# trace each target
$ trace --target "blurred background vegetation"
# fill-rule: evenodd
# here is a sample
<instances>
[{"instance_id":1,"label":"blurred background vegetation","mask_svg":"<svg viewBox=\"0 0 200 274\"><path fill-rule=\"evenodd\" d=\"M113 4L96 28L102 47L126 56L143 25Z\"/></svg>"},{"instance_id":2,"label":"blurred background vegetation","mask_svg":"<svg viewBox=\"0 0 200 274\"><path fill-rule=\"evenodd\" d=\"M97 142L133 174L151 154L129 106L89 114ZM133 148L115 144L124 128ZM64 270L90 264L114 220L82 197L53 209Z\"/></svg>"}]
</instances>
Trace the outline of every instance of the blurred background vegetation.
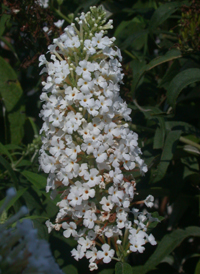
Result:
<instances>
[{"instance_id":1,"label":"blurred background vegetation","mask_svg":"<svg viewBox=\"0 0 200 274\"><path fill-rule=\"evenodd\" d=\"M66 274L88 273L87 261L76 262L71 256L69 251L77 244L71 240L63 238L58 232L48 235L44 222L48 219L53 219L57 211L56 200L51 200L50 195L45 192L46 180L45 174L39 171L38 154L41 143L39 132L42 122L38 115L41 108L40 97L42 76L38 67L38 57L47 51L47 47L53 39L63 32L53 24L59 19L65 19L64 27L71 23L78 13L82 11L87 12L91 5L103 5L109 18L114 20L114 28L107 35L116 37L116 45L121 49L123 58L124 83L121 87L121 95L132 110L132 122L129 127L139 134L139 141L149 172L142 178L136 170L133 175L136 179L138 195L136 199L141 200L151 193L155 198L155 204L151 211L158 212L162 220L152 231L158 243L157 247L148 246L143 254L132 254L127 262L133 267L122 270L116 267L116 273L165 274L181 273L200 274L200 175L199 171L200 159L200 1L116 0L101 1L97 0L73 0L49 0L49 8L42 8L32 0L3 0L1 4L0 17L0 173L0 198L2 203L7 189L13 185L17 190L17 196L7 208L7 216L13 215L24 203L29 209L29 215L38 231L40 237L49 240L55 258ZM115 270L115 263L100 267L97 272L103 274L112 274ZM48 32L43 31L43 27L48 27Z\"/></svg>"}]
</instances>

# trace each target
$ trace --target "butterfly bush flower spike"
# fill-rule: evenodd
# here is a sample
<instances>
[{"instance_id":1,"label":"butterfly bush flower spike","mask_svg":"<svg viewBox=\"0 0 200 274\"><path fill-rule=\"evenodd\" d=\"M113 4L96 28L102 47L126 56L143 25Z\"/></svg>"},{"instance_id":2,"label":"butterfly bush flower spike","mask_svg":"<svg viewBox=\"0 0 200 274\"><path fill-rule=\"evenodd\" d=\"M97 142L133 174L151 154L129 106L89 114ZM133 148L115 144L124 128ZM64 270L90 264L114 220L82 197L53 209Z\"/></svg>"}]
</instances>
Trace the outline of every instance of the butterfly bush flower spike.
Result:
<instances>
[{"instance_id":1,"label":"butterfly bush flower spike","mask_svg":"<svg viewBox=\"0 0 200 274\"><path fill-rule=\"evenodd\" d=\"M52 191L53 198L59 191L62 200L58 203L59 210L54 224L49 221L46 223L49 231L62 229L64 238L74 237L78 244L72 251L72 256L77 260L86 257L89 261L90 270L97 270L99 262L109 263L112 259L122 261L131 252L143 252L145 243L156 244L154 237L147 234L147 228L150 222L150 214L139 212L136 208L130 209L134 206L135 181L125 174L137 168L143 175L148 169L140 157L141 151L138 145L138 135L129 129L126 121L131 121L130 115L131 111L119 95L120 83L122 83L123 75L120 61L122 60L120 51L113 43L116 39L106 36L107 29L112 29L112 19L106 23L105 12L100 8L92 7L89 12L81 14L74 23L64 29L64 33L59 37L55 39L48 49L48 61L44 55L39 57L40 66L44 66L41 73L47 73L47 78L43 83L43 92L40 99L44 102L40 115L44 122L40 132L43 136L43 143L40 153L40 165L44 172L48 174L46 191ZM152 206L153 199L149 197L143 202L148 206Z\"/></svg>"}]
</instances>

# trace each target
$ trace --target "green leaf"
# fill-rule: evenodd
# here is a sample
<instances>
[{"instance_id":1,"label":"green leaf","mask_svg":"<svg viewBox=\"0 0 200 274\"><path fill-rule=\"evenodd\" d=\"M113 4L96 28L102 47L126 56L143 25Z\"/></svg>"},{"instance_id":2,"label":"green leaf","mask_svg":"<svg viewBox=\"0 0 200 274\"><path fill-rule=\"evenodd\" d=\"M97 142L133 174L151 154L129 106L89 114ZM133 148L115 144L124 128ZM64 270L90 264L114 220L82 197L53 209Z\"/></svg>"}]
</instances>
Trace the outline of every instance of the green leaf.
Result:
<instances>
[{"instance_id":1,"label":"green leaf","mask_svg":"<svg viewBox=\"0 0 200 274\"><path fill-rule=\"evenodd\" d=\"M172 228L173 228L177 225L179 221L182 217L185 212L191 204L193 197L188 196L186 195L180 194L177 198L173 204L173 210L170 216L169 217L168 224L168 228L172 230Z\"/></svg>"},{"instance_id":2,"label":"green leaf","mask_svg":"<svg viewBox=\"0 0 200 274\"><path fill-rule=\"evenodd\" d=\"M22 96L23 92L19 82L16 74L10 65L1 57L0 58L0 95L2 96L6 109L8 112L12 111L17 104L20 100Z\"/></svg>"},{"instance_id":3,"label":"green leaf","mask_svg":"<svg viewBox=\"0 0 200 274\"><path fill-rule=\"evenodd\" d=\"M175 131L170 131L167 135L160 161L159 165L158 165L156 174L154 174L155 178L153 179L153 183L155 183L159 181L164 177L171 160L172 160L172 158L176 148L176 145L180 136L182 132L181 130L173 130Z\"/></svg>"},{"instance_id":4,"label":"green leaf","mask_svg":"<svg viewBox=\"0 0 200 274\"><path fill-rule=\"evenodd\" d=\"M157 27L170 17L172 13L174 13L177 9L177 3L167 3L163 5L162 5L157 9L156 9L151 18L149 24L149 28L151 31L155 31Z\"/></svg>"},{"instance_id":5,"label":"green leaf","mask_svg":"<svg viewBox=\"0 0 200 274\"><path fill-rule=\"evenodd\" d=\"M70 264L71 265L68 265L63 268L62 267L62 271L64 271L64 273L71 274L78 274L78 271L74 265Z\"/></svg>"},{"instance_id":6,"label":"green leaf","mask_svg":"<svg viewBox=\"0 0 200 274\"><path fill-rule=\"evenodd\" d=\"M26 171L21 172L21 174L25 177L26 177L27 180L32 183L32 184L35 188L37 190L44 192L46 194L45 190L46 184L46 178L41 175L28 171L24 170Z\"/></svg>"},{"instance_id":7,"label":"green leaf","mask_svg":"<svg viewBox=\"0 0 200 274\"><path fill-rule=\"evenodd\" d=\"M15 72L9 64L1 57L0 58L0 96L2 97L8 116L8 118L10 126L9 130L10 132L10 138L11 143L18 144L21 140L23 136L24 132L23 131L23 125L25 121L25 114L23 113L25 109L23 105L22 104L22 98L23 92Z\"/></svg>"},{"instance_id":8,"label":"green leaf","mask_svg":"<svg viewBox=\"0 0 200 274\"><path fill-rule=\"evenodd\" d=\"M0 39L1 41L2 39L3 43L5 43L8 48L12 51L15 57L19 60L19 59L15 50L11 43L7 41L7 39L1 36Z\"/></svg>"},{"instance_id":9,"label":"green leaf","mask_svg":"<svg viewBox=\"0 0 200 274\"><path fill-rule=\"evenodd\" d=\"M117 263L115 266L115 274L131 274L133 273L132 268L128 263L118 262Z\"/></svg>"},{"instance_id":10,"label":"green leaf","mask_svg":"<svg viewBox=\"0 0 200 274\"><path fill-rule=\"evenodd\" d=\"M8 156L8 157L12 163L12 158L9 152L5 146L1 143L0 144L0 154L2 154Z\"/></svg>"},{"instance_id":11,"label":"green leaf","mask_svg":"<svg viewBox=\"0 0 200 274\"><path fill-rule=\"evenodd\" d=\"M192 226L194 227L188 227L184 230L180 229L178 229L169 234L164 236L158 245L155 251L150 257L144 265L142 266L133 267L133 272L131 273L138 274L144 274L153 269L181 243L185 238L193 236L194 237L200 237L200 228L198 227Z\"/></svg>"},{"instance_id":12,"label":"green leaf","mask_svg":"<svg viewBox=\"0 0 200 274\"><path fill-rule=\"evenodd\" d=\"M11 208L18 199L26 192L27 188L23 188L19 190L18 189L16 196L13 197L11 201L10 201L5 209L7 211ZM6 198L4 198L4 199L0 201L0 206L3 204Z\"/></svg>"},{"instance_id":13,"label":"green leaf","mask_svg":"<svg viewBox=\"0 0 200 274\"><path fill-rule=\"evenodd\" d=\"M9 150L22 150L24 149L20 146L13 144L9 144L5 145L6 149Z\"/></svg>"},{"instance_id":14,"label":"green leaf","mask_svg":"<svg viewBox=\"0 0 200 274\"><path fill-rule=\"evenodd\" d=\"M100 274L113 274L114 273L114 269L105 269L99 272L97 273Z\"/></svg>"},{"instance_id":15,"label":"green leaf","mask_svg":"<svg viewBox=\"0 0 200 274\"><path fill-rule=\"evenodd\" d=\"M0 36L2 36L5 30L6 26L6 25L9 21L11 16L7 14L3 14L1 17L0 24Z\"/></svg>"},{"instance_id":16,"label":"green leaf","mask_svg":"<svg viewBox=\"0 0 200 274\"><path fill-rule=\"evenodd\" d=\"M17 165L15 165L16 168L23 167L23 166L27 167L32 165L32 162L28 160L24 160L20 161ZM13 163L16 164L16 162Z\"/></svg>"},{"instance_id":17,"label":"green leaf","mask_svg":"<svg viewBox=\"0 0 200 274\"><path fill-rule=\"evenodd\" d=\"M183 2L187 2L185 1L178 2L177 0L177 2L173 2L164 4L161 4L161 5L153 14L150 20L149 24L149 28L152 30L156 29L156 28L169 18L178 8L184 4Z\"/></svg>"},{"instance_id":18,"label":"green leaf","mask_svg":"<svg viewBox=\"0 0 200 274\"><path fill-rule=\"evenodd\" d=\"M48 220L49 218L50 217L43 216L31 215L33 216L28 216L21 219L19 220L28 219L34 220L39 219L43 219Z\"/></svg>"},{"instance_id":19,"label":"green leaf","mask_svg":"<svg viewBox=\"0 0 200 274\"><path fill-rule=\"evenodd\" d=\"M159 149L163 147L165 138L165 123L164 118L158 117L157 118L159 122L159 127L157 127L154 137L154 141L153 146L154 149Z\"/></svg>"},{"instance_id":20,"label":"green leaf","mask_svg":"<svg viewBox=\"0 0 200 274\"><path fill-rule=\"evenodd\" d=\"M196 266L194 274L199 274L200 272L200 260L199 260Z\"/></svg>"},{"instance_id":21,"label":"green leaf","mask_svg":"<svg viewBox=\"0 0 200 274\"><path fill-rule=\"evenodd\" d=\"M200 130L196 128L192 125L188 123L180 121L167 121L165 122L166 130L170 131L176 129L177 131L177 129L181 130L185 133L187 133L194 134L198 136L200 134Z\"/></svg>"},{"instance_id":22,"label":"green leaf","mask_svg":"<svg viewBox=\"0 0 200 274\"><path fill-rule=\"evenodd\" d=\"M163 56L160 56L156 58L149 62L150 63L146 65L141 68L140 70L135 76L133 80L131 88L131 92L134 94L137 87L139 83L141 78L144 74L146 72L152 69L157 66L169 61L179 58L182 56L180 51L176 49L173 49L169 51Z\"/></svg>"},{"instance_id":23,"label":"green leaf","mask_svg":"<svg viewBox=\"0 0 200 274\"><path fill-rule=\"evenodd\" d=\"M183 71L176 75L170 83L167 90L167 100L170 105L174 108L175 108L176 102L176 100L181 91L187 86L198 81L200 81L200 69L196 68L191 68Z\"/></svg>"},{"instance_id":24,"label":"green leaf","mask_svg":"<svg viewBox=\"0 0 200 274\"><path fill-rule=\"evenodd\" d=\"M28 117L28 119L31 125L35 136L38 136L38 130L36 124L34 123L34 119L32 117Z\"/></svg>"},{"instance_id":25,"label":"green leaf","mask_svg":"<svg viewBox=\"0 0 200 274\"><path fill-rule=\"evenodd\" d=\"M158 86L159 87L161 88L162 87L166 89L167 89L171 81L179 72L181 67L178 60L175 60L171 66L169 68L163 77L161 81Z\"/></svg>"},{"instance_id":26,"label":"green leaf","mask_svg":"<svg viewBox=\"0 0 200 274\"><path fill-rule=\"evenodd\" d=\"M11 178L12 182L16 185L18 184L18 180L15 173L12 168L9 162L6 160L1 156L0 157L0 165L1 163L8 172Z\"/></svg>"},{"instance_id":27,"label":"green leaf","mask_svg":"<svg viewBox=\"0 0 200 274\"><path fill-rule=\"evenodd\" d=\"M26 219L35 220L40 220L38 219L47 220L50 218L44 216L40 216L32 215L33 216L29 216L22 218L20 218L20 222L21 222ZM14 223L13 222L12 227L15 227L18 221Z\"/></svg>"},{"instance_id":28,"label":"green leaf","mask_svg":"<svg viewBox=\"0 0 200 274\"><path fill-rule=\"evenodd\" d=\"M12 112L8 113L8 118L10 126L9 130L10 132L10 142L14 144L19 144L22 139L24 134L24 130L23 126L25 122L26 116L23 112L24 111L24 107L22 105L21 108L17 111Z\"/></svg>"}]
</instances>

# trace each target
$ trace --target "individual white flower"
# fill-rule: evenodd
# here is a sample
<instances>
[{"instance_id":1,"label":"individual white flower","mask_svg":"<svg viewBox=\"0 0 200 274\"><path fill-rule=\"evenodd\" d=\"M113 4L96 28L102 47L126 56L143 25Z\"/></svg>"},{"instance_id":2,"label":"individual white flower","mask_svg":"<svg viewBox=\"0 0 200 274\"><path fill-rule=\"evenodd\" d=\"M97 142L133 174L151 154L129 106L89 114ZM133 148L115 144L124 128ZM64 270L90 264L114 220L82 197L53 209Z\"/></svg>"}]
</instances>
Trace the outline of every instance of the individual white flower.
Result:
<instances>
[{"instance_id":1,"label":"individual white flower","mask_svg":"<svg viewBox=\"0 0 200 274\"><path fill-rule=\"evenodd\" d=\"M109 263L114 255L115 253L116 252L112 249L109 248L111 247L107 244L103 244L101 248L102 248L103 251L98 251L97 254L97 258L99 259L103 259L104 264L105 263Z\"/></svg>"},{"instance_id":2,"label":"individual white flower","mask_svg":"<svg viewBox=\"0 0 200 274\"><path fill-rule=\"evenodd\" d=\"M153 204L154 200L154 197L152 195L148 195L144 201L145 205L148 207L153 207L154 203Z\"/></svg>"},{"instance_id":3,"label":"individual white flower","mask_svg":"<svg viewBox=\"0 0 200 274\"><path fill-rule=\"evenodd\" d=\"M76 234L76 229L77 227L75 223L74 222L70 222L69 225L67 222L63 222L62 224L62 228L65 229L63 233L63 236L67 238L69 238L71 235L76 236L77 232Z\"/></svg>"},{"instance_id":4,"label":"individual white flower","mask_svg":"<svg viewBox=\"0 0 200 274\"><path fill-rule=\"evenodd\" d=\"M53 24L57 27L60 28L63 26L64 22L64 20L59 20Z\"/></svg>"}]
</instances>

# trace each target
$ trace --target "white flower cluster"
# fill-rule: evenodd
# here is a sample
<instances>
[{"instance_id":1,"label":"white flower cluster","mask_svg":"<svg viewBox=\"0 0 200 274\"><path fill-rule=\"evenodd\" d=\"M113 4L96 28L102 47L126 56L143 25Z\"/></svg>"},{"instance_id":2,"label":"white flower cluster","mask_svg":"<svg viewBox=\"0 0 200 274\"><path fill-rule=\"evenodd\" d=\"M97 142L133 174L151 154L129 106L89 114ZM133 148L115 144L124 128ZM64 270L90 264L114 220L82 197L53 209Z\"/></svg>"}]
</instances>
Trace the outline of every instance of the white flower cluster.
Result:
<instances>
[{"instance_id":1,"label":"white flower cluster","mask_svg":"<svg viewBox=\"0 0 200 274\"><path fill-rule=\"evenodd\" d=\"M47 224L50 233L52 228L59 230L62 226L64 238L72 236L78 241L77 249L72 249L72 255L77 261L85 256L90 261L90 270L97 269L97 263L102 260L106 263L110 262L116 252L118 260L122 260L131 251L143 251L145 242L156 243L152 235L148 236L145 232L150 220L148 216L137 212L134 223L128 220L131 203L134 197L135 182L127 179L126 172L139 168L142 174L148 170L140 156L141 151L138 145L138 135L129 129L126 122L131 120L129 115L131 111L119 95L120 86L123 76L121 66L121 54L119 49L112 44L116 40L105 35L107 29L112 28L112 20L105 24L105 14L100 8L92 7L91 11L76 18L78 27L73 23L64 29L64 33L49 46L50 61L43 55L39 57L40 65L45 65L41 73L47 72L48 76L43 85L43 92L40 99L44 102L40 115L44 121L41 131L44 135L42 147L40 151L40 165L44 172L48 174L47 185L47 191L52 190L55 195L59 187L62 199L58 204L60 209L54 226L49 220ZM145 200L146 205L152 205L152 195ZM96 248L100 245L101 249Z\"/></svg>"},{"instance_id":2,"label":"white flower cluster","mask_svg":"<svg viewBox=\"0 0 200 274\"><path fill-rule=\"evenodd\" d=\"M37 230L33 229L32 222L28 219L26 219L21 222L19 221L21 217L28 213L27 207L22 207L16 214L7 220L2 224L0 224L0 273L21 274L45 274L49 273L56 274L61 274L63 273L55 262L51 254L48 243L45 240L37 239ZM3 204L0 209L0 217L3 214L5 209L8 204L16 194L15 189L11 188L7 190L7 196ZM12 225L18 221L17 225L13 228L8 228Z\"/></svg>"}]
</instances>

